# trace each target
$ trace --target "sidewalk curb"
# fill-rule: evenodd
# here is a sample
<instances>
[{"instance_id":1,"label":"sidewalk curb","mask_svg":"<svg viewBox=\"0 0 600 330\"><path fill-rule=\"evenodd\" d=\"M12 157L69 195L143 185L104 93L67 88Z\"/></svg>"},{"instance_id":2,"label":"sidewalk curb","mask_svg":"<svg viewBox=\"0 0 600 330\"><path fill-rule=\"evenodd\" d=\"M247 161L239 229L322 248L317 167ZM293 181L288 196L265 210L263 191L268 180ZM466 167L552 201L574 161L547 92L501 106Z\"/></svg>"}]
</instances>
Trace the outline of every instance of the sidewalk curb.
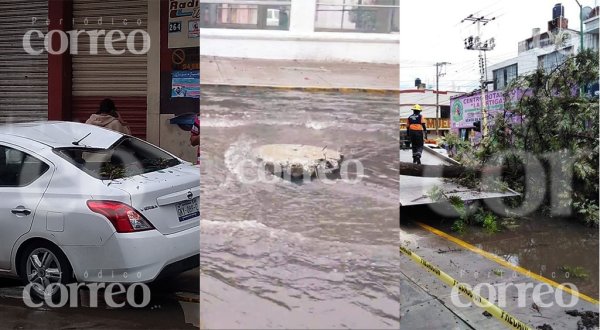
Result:
<instances>
[{"instance_id":1,"label":"sidewalk curb","mask_svg":"<svg viewBox=\"0 0 600 330\"><path fill-rule=\"evenodd\" d=\"M399 94L400 90L390 89L365 88L347 87L336 87L308 86L304 87L294 86L261 85L245 85L214 83L201 83L200 85L202 86L222 88L231 87L240 88L255 89L278 90L296 91L313 92L317 93L322 92L356 93L381 94L387 95L388 94Z\"/></svg>"}]
</instances>

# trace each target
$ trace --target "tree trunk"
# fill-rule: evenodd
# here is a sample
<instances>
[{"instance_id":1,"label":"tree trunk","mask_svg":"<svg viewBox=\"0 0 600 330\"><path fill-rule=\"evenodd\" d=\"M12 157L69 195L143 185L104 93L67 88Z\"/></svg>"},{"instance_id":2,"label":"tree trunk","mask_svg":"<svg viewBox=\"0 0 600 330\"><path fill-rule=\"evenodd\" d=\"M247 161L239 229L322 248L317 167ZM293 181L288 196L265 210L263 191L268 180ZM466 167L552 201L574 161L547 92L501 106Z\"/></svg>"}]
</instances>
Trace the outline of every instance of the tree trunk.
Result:
<instances>
[{"instance_id":1,"label":"tree trunk","mask_svg":"<svg viewBox=\"0 0 600 330\"><path fill-rule=\"evenodd\" d=\"M400 162L400 175L424 177L458 178L467 173L474 173L476 176L506 173L510 170L508 167L467 167L460 165L430 165L416 164L405 162ZM517 171L522 172L523 168L522 167L517 169Z\"/></svg>"},{"instance_id":2,"label":"tree trunk","mask_svg":"<svg viewBox=\"0 0 600 330\"><path fill-rule=\"evenodd\" d=\"M459 165L429 165L415 164L407 162L400 162L400 174L408 176L429 177L457 178L466 171L466 167Z\"/></svg>"}]
</instances>

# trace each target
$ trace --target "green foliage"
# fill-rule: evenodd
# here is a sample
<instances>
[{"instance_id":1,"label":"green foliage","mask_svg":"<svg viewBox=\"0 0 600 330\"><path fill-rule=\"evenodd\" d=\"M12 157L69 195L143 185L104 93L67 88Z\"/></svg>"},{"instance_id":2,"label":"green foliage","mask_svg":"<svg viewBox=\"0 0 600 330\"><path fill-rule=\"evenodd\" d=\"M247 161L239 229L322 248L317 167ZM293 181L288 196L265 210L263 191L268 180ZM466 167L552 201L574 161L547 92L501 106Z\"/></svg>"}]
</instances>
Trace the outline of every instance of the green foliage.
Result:
<instances>
[{"instance_id":1,"label":"green foliage","mask_svg":"<svg viewBox=\"0 0 600 330\"><path fill-rule=\"evenodd\" d=\"M427 196L434 202L437 202L443 199L444 198L444 194L442 190L439 186L434 186L427 192Z\"/></svg>"},{"instance_id":2,"label":"green foliage","mask_svg":"<svg viewBox=\"0 0 600 330\"><path fill-rule=\"evenodd\" d=\"M463 221L459 219L454 222L451 227L451 230L458 233L462 233L466 232L467 226Z\"/></svg>"},{"instance_id":3,"label":"green foliage","mask_svg":"<svg viewBox=\"0 0 600 330\"><path fill-rule=\"evenodd\" d=\"M474 150L470 143L461 139L456 133L450 133L440 139L441 144L445 145L449 152L449 156L466 166L473 165L477 165L477 159L474 155Z\"/></svg>"},{"instance_id":4,"label":"green foliage","mask_svg":"<svg viewBox=\"0 0 600 330\"><path fill-rule=\"evenodd\" d=\"M103 179L110 180L119 179L125 177L126 173L126 172L125 168L121 165L115 165L108 163L103 163L100 172L100 174Z\"/></svg>"},{"instance_id":5,"label":"green foliage","mask_svg":"<svg viewBox=\"0 0 600 330\"><path fill-rule=\"evenodd\" d=\"M495 233L500 231L499 225L498 225L496 217L493 214L489 213L484 216L484 218L482 224L483 228L489 233Z\"/></svg>"},{"instance_id":6,"label":"green foliage","mask_svg":"<svg viewBox=\"0 0 600 330\"><path fill-rule=\"evenodd\" d=\"M475 205L466 202L457 196L450 196L446 198L450 204L458 214L458 219L456 219L450 229L456 232L465 233L469 225L474 225L481 226L489 233L495 233L500 231L500 227L497 218L494 214L475 204Z\"/></svg>"},{"instance_id":7,"label":"green foliage","mask_svg":"<svg viewBox=\"0 0 600 330\"><path fill-rule=\"evenodd\" d=\"M528 88L534 92L532 96L520 98L514 108L516 113L526 118L521 125L511 127L507 120L499 123L512 129L511 139L514 146L533 153L544 160L543 165L547 173L551 173L550 168L557 168L559 175L549 175L548 180L555 180L561 187L572 187L573 208L586 223L598 225L598 152L599 112L598 101L588 99L575 93L577 86L598 80L598 53L587 51L571 58L548 74L540 70L534 74L517 81L508 91L513 92L519 89ZM571 195L564 192L557 202L565 204L571 202ZM533 186L545 187L549 182L533 182ZM561 173L573 173L572 183ZM495 138L500 138L496 133Z\"/></svg>"},{"instance_id":8,"label":"green foliage","mask_svg":"<svg viewBox=\"0 0 600 330\"><path fill-rule=\"evenodd\" d=\"M504 271L500 269L493 269L492 272L494 274L497 276L502 277L504 275Z\"/></svg>"},{"instance_id":9,"label":"green foliage","mask_svg":"<svg viewBox=\"0 0 600 330\"><path fill-rule=\"evenodd\" d=\"M587 271L582 267L579 266L573 267L566 265L563 266L559 269L566 274L564 275L570 277L572 276L579 279L584 279L588 277L589 275Z\"/></svg>"},{"instance_id":10,"label":"green foliage","mask_svg":"<svg viewBox=\"0 0 600 330\"><path fill-rule=\"evenodd\" d=\"M446 138L446 143L455 148L454 157L465 165L482 165L500 154L505 155L503 163L508 171L504 173L502 178L504 187L510 187L523 195L508 202L510 206L518 206L531 200L536 196L541 198L549 210L549 206L561 206L572 207L579 219L588 224L598 226L599 183L600 179L598 171L599 157L599 104L597 99L590 99L578 93L578 86L598 81L599 75L598 53L587 50L569 58L565 62L549 72L538 70L532 74L514 79L505 92L505 99L510 100L513 94L512 102L505 103L505 109L511 109L489 120L494 123L490 126L489 135L483 139L475 149L467 143L451 135ZM522 170L523 165L527 166L539 160L547 176L525 176ZM558 195L558 199L550 200L549 188L551 184L562 188ZM466 173L461 180L477 185L477 179ZM492 222L488 220L489 230L493 230ZM524 153L535 157L522 157ZM534 187L528 191L525 187ZM565 173L572 173L572 177ZM529 93L523 93L526 89Z\"/></svg>"}]
</instances>

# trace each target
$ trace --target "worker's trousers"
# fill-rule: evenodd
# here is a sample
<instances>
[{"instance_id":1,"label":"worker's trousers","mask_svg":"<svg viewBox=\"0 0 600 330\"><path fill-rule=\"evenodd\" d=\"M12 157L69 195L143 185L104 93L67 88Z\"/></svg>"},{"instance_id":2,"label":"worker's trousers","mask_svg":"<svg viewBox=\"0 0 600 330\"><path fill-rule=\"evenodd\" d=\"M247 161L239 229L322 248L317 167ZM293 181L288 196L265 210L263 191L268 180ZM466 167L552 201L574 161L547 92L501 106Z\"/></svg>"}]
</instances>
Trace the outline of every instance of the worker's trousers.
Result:
<instances>
[{"instance_id":1,"label":"worker's trousers","mask_svg":"<svg viewBox=\"0 0 600 330\"><path fill-rule=\"evenodd\" d=\"M424 136L423 131L414 130L410 130L409 132L412 149L413 163L421 164L420 160L423 150L424 140Z\"/></svg>"}]
</instances>

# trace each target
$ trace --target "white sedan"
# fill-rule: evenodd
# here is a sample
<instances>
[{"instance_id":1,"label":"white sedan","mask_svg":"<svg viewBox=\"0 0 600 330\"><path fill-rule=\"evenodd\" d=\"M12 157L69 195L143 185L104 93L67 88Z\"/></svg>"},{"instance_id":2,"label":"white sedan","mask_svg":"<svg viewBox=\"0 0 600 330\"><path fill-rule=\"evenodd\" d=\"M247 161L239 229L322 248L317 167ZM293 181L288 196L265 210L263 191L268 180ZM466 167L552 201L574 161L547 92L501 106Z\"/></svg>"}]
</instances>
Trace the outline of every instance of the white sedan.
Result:
<instances>
[{"instance_id":1,"label":"white sedan","mask_svg":"<svg viewBox=\"0 0 600 330\"><path fill-rule=\"evenodd\" d=\"M41 296L51 283L88 282L116 282L120 283L151 282L164 275L174 274L197 267L199 263L199 168L137 138L90 125L66 122L38 122L32 123L0 125L0 276L20 277L26 282L39 284L32 287Z\"/></svg>"}]
</instances>

